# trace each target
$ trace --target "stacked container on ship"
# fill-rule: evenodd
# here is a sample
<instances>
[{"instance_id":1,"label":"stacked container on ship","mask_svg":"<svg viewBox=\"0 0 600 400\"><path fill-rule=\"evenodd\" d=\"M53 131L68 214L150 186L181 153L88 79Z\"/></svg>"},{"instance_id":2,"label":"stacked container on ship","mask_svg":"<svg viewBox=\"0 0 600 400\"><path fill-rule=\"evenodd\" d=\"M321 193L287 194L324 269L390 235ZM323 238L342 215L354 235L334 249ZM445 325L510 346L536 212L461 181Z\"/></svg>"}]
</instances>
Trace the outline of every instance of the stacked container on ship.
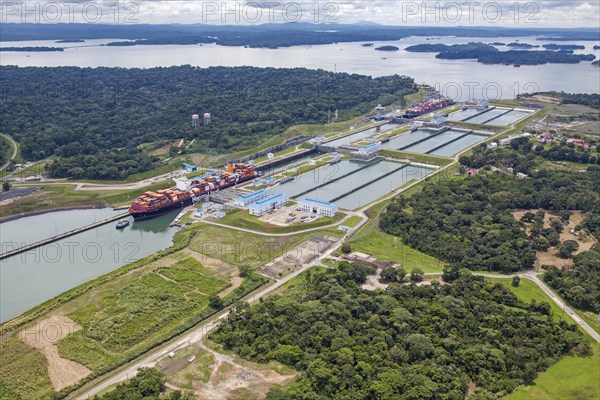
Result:
<instances>
[{"instance_id":1,"label":"stacked container on ship","mask_svg":"<svg viewBox=\"0 0 600 400\"><path fill-rule=\"evenodd\" d=\"M177 186L167 189L146 192L134 200L129 208L129 212L136 220L152 218L189 206L203 196L215 191L221 190L256 178L258 175L257 171L250 165L235 164L228 164L227 170L218 172L212 171L205 175L190 180L184 179L177 180Z\"/></svg>"}]
</instances>

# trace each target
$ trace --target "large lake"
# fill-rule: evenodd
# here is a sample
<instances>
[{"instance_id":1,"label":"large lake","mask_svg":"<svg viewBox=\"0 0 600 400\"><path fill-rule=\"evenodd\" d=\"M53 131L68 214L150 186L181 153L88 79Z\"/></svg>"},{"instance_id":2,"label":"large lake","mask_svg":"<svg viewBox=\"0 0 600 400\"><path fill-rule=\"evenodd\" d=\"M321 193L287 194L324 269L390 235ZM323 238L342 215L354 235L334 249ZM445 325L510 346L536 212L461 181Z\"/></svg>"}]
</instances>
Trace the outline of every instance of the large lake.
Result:
<instances>
[{"instance_id":1,"label":"large lake","mask_svg":"<svg viewBox=\"0 0 600 400\"><path fill-rule=\"evenodd\" d=\"M63 52L35 52L31 53L3 52L0 58L0 65L38 66L123 67L164 67L188 64L201 67L220 66L299 67L379 76L396 74L412 76L418 83L434 84L445 94L458 100L506 98L514 98L517 93L550 90L589 93L600 92L600 69L587 62L576 64L553 64L516 67L501 65L485 65L472 60L437 60L434 53L409 53L404 50L407 46L420 43L443 43L492 42L497 39L485 38L464 38L450 37L436 38L412 37L397 41L376 42L374 46L385 45L395 45L402 50L395 52L381 52L355 42L316 46L300 46L277 49L257 49L211 45L174 45L119 47L108 47L100 45L117 39L90 40L84 43L57 44L53 41L0 42L0 46L56 46L69 47ZM502 42L507 43L518 40L529 44L544 44L548 41L536 41L534 37L498 38ZM592 49L598 43L590 41L561 42L586 45L586 49L576 53L593 53L600 57L600 51Z\"/></svg>"}]
</instances>

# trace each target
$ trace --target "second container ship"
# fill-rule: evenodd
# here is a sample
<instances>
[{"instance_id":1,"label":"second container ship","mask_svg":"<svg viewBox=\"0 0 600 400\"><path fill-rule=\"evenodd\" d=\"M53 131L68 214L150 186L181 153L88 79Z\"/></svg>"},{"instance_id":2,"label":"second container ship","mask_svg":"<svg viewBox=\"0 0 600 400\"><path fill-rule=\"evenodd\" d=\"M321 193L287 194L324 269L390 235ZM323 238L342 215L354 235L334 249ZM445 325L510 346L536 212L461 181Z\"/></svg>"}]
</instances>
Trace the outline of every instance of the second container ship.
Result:
<instances>
[{"instance_id":1,"label":"second container ship","mask_svg":"<svg viewBox=\"0 0 600 400\"><path fill-rule=\"evenodd\" d=\"M135 220L153 218L190 205L197 201L200 197L216 191L224 189L256 178L259 174L252 166L240 164L228 164L226 171L216 172L209 173L201 177L190 180L177 180L177 186L167 189L155 191L149 191L138 197L132 203L129 209L129 212Z\"/></svg>"}]
</instances>

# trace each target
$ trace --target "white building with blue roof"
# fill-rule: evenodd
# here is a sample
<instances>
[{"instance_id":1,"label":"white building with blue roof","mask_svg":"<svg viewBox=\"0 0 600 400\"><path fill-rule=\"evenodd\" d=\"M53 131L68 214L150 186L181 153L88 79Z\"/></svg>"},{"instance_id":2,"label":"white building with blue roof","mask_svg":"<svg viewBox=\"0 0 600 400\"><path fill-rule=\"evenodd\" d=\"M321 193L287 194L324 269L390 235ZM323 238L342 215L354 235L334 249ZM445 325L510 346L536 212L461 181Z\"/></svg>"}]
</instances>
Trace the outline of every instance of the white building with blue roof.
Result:
<instances>
[{"instance_id":1,"label":"white building with blue roof","mask_svg":"<svg viewBox=\"0 0 600 400\"><path fill-rule=\"evenodd\" d=\"M318 215L330 217L334 217L339 211L337 205L334 203L328 202L305 198L303 198L298 201L298 210L306 212L314 213Z\"/></svg>"},{"instance_id":2,"label":"white building with blue roof","mask_svg":"<svg viewBox=\"0 0 600 400\"><path fill-rule=\"evenodd\" d=\"M275 194L256 202L252 203L249 208L250 214L256 216L261 216L277 208L281 207L285 205L289 202L289 196L283 193Z\"/></svg>"},{"instance_id":3,"label":"white building with blue roof","mask_svg":"<svg viewBox=\"0 0 600 400\"><path fill-rule=\"evenodd\" d=\"M270 193L265 189L263 189L241 196L235 200L234 204L238 207L247 207L253 203L260 201L270 196Z\"/></svg>"}]
</instances>

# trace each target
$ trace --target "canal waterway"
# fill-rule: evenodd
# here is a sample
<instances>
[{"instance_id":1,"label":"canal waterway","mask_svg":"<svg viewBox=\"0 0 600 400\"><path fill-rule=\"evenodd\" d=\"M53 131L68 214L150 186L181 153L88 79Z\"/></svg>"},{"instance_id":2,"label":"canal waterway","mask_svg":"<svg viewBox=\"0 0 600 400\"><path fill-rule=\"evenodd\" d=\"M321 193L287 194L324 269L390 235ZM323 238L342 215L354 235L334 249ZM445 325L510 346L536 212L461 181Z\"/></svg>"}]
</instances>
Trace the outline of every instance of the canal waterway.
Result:
<instances>
[{"instance_id":1,"label":"canal waterway","mask_svg":"<svg viewBox=\"0 0 600 400\"><path fill-rule=\"evenodd\" d=\"M76 286L170 246L174 235L178 228L169 226L178 213L177 212L145 221L131 221L131 225L123 230L114 229L116 222L107 224L0 261L0 322L6 321ZM32 243L105 218L116 213L111 209L63 211L28 217L0 224L1 244L4 251L26 243Z\"/></svg>"}]
</instances>

